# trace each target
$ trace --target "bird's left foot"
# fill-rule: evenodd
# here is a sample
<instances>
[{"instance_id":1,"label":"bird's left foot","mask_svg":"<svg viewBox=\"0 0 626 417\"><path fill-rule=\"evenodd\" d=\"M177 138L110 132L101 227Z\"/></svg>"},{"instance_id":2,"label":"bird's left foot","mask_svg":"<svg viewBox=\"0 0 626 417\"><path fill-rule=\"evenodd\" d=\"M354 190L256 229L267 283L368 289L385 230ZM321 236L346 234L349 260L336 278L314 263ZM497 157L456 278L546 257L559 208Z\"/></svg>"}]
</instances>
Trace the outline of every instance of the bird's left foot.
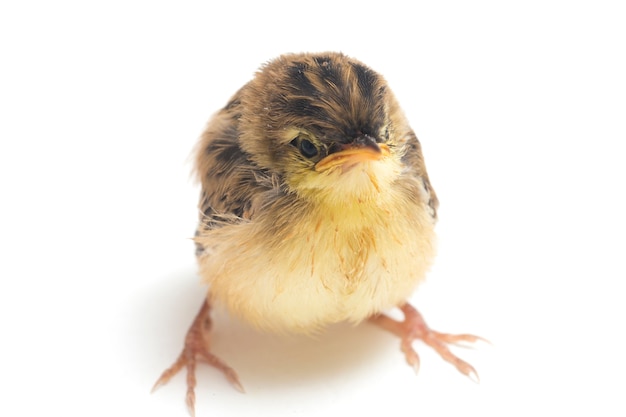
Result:
<instances>
[{"instance_id":1,"label":"bird's left foot","mask_svg":"<svg viewBox=\"0 0 626 417\"><path fill-rule=\"evenodd\" d=\"M413 307L407 303L399 307L405 316L404 321L400 322L382 314L370 318L370 321L397 335L401 338L401 349L405 354L407 362L414 368L416 372L419 370L420 360L418 355L412 347L412 342L419 339L432 348L446 361L455 366L457 370L476 382L480 381L478 375L473 366L454 355L446 344L457 344L461 342L473 343L481 340L489 343L488 341L478 336L467 334L450 334L440 333L429 328L420 313Z\"/></svg>"}]
</instances>

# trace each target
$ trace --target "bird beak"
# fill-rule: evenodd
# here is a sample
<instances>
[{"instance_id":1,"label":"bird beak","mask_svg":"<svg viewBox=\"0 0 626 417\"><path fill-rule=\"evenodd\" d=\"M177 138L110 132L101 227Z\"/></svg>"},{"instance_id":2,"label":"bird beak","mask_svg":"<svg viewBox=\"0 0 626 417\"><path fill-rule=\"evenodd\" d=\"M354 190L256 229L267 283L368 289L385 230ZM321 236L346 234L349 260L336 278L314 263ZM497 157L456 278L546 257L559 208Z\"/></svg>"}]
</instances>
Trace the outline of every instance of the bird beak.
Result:
<instances>
[{"instance_id":1,"label":"bird beak","mask_svg":"<svg viewBox=\"0 0 626 417\"><path fill-rule=\"evenodd\" d=\"M314 167L317 172L327 171L333 168L341 166L344 172L362 162L376 161L390 154L388 145L376 143L375 139L367 135L361 135L355 139L352 143L339 145L339 150L331 153L319 161Z\"/></svg>"}]
</instances>

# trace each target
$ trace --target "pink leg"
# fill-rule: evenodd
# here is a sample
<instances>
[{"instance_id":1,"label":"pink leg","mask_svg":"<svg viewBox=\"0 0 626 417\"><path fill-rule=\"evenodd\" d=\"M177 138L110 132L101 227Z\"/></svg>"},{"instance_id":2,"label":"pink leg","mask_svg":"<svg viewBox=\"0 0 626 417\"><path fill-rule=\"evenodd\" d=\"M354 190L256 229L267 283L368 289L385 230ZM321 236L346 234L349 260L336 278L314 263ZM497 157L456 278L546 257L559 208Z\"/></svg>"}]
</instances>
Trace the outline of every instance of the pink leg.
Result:
<instances>
[{"instance_id":1,"label":"pink leg","mask_svg":"<svg viewBox=\"0 0 626 417\"><path fill-rule=\"evenodd\" d=\"M186 403L191 415L195 417L195 394L194 390L196 385L195 371L197 362L200 361L208 364L222 371L230 383L237 389L242 392L244 391L234 370L210 352L208 347L209 343L208 335L210 331L212 324L210 317L210 305L206 299L188 331L185 340L185 344L181 353L173 365L164 371L154 385L152 391L165 384L185 366L187 370L187 386Z\"/></svg>"},{"instance_id":2,"label":"pink leg","mask_svg":"<svg viewBox=\"0 0 626 417\"><path fill-rule=\"evenodd\" d=\"M404 321L399 322L381 314L370 318L370 321L397 335L401 338L401 348L405 355L407 362L414 368L416 372L419 370L420 360L418 355L412 347L412 342L419 339L435 350L442 358L453 365L462 373L477 382L479 381L478 375L474 367L454 355L445 344L455 344L461 342L473 343L479 340L487 341L480 337L469 334L461 334L457 335L440 333L430 329L419 312L407 302L399 307L405 316Z\"/></svg>"}]
</instances>

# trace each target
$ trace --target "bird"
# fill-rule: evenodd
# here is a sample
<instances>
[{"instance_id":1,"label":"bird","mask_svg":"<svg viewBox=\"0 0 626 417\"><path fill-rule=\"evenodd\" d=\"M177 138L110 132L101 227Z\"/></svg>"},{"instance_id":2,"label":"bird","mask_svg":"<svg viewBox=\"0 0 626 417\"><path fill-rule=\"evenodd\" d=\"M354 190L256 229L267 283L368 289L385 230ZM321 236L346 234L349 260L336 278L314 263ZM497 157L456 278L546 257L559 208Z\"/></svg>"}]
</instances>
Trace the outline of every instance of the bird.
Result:
<instances>
[{"instance_id":1,"label":"bird","mask_svg":"<svg viewBox=\"0 0 626 417\"><path fill-rule=\"evenodd\" d=\"M417 372L421 360L411 344L419 338L470 379L479 379L475 368L449 351L448 344L473 343L483 339L476 335L439 333L429 327L417 309L408 302L434 262L436 251L435 227L439 202L426 170L421 144L384 77L358 60L339 52L283 54L263 64L251 79L209 121L195 148L195 173L200 184L199 219L194 238L199 274L209 290L186 336L181 354L160 376L153 389L165 384L184 367L187 372L186 404L191 415L195 415L196 364L202 362L219 369L236 389L244 391L236 372L210 350L211 311L218 307L263 332L315 334L338 322L371 322L398 336L406 360ZM393 320L388 311L398 308L405 319Z\"/></svg>"}]
</instances>

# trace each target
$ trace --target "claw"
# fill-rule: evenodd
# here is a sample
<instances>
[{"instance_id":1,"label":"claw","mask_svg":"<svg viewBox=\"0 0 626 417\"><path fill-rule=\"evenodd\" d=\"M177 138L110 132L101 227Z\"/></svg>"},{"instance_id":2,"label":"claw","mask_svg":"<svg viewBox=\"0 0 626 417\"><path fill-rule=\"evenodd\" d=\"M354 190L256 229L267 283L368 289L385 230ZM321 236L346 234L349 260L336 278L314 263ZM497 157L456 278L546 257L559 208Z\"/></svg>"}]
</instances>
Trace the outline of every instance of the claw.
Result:
<instances>
[{"instance_id":1,"label":"claw","mask_svg":"<svg viewBox=\"0 0 626 417\"><path fill-rule=\"evenodd\" d=\"M420 360L418 355L412 347L410 341L402 341L401 348L405 355L406 360L409 365L412 366L416 374L419 372L420 366Z\"/></svg>"},{"instance_id":2,"label":"claw","mask_svg":"<svg viewBox=\"0 0 626 417\"><path fill-rule=\"evenodd\" d=\"M480 341L490 345L494 345L490 341L482 337L470 334L460 334L456 335L452 334L447 334L434 331L431 330L431 333L437 337L440 340L446 343L452 344L463 347L472 347L460 342L475 343Z\"/></svg>"},{"instance_id":3,"label":"claw","mask_svg":"<svg viewBox=\"0 0 626 417\"><path fill-rule=\"evenodd\" d=\"M207 301L205 301L190 328L185 339L185 344L182 352L179 356L175 363L163 372L152 388L151 392L165 384L184 367L186 367L187 373L187 383L186 404L191 416L195 416L195 389L196 383L195 372L197 360L203 362L220 370L231 384L240 392L245 392L235 371L214 355L209 351L207 335L211 327L211 321L209 316L210 306Z\"/></svg>"},{"instance_id":4,"label":"claw","mask_svg":"<svg viewBox=\"0 0 626 417\"><path fill-rule=\"evenodd\" d=\"M401 348L405 355L407 361L414 369L417 373L419 369L420 362L418 354L412 349L412 342L419 339L432 348L446 361L452 364L460 372L476 383L480 382L479 376L475 368L452 353L446 344L468 346L459 342L473 343L481 341L491 344L489 341L481 337L469 334L458 334L458 335L442 333L432 330L427 326L420 313L413 307L407 303L400 307L406 317L402 323L383 315L378 315L371 318L371 321L379 325L385 329L397 335L401 338Z\"/></svg>"},{"instance_id":5,"label":"claw","mask_svg":"<svg viewBox=\"0 0 626 417\"><path fill-rule=\"evenodd\" d=\"M469 379L478 384L480 383L480 379L478 374L474 368L472 366L471 369L469 373L465 375L467 375Z\"/></svg>"},{"instance_id":6,"label":"claw","mask_svg":"<svg viewBox=\"0 0 626 417\"><path fill-rule=\"evenodd\" d=\"M193 389L188 389L186 396L186 403L188 410L189 413L191 417L195 417L195 393Z\"/></svg>"}]
</instances>

